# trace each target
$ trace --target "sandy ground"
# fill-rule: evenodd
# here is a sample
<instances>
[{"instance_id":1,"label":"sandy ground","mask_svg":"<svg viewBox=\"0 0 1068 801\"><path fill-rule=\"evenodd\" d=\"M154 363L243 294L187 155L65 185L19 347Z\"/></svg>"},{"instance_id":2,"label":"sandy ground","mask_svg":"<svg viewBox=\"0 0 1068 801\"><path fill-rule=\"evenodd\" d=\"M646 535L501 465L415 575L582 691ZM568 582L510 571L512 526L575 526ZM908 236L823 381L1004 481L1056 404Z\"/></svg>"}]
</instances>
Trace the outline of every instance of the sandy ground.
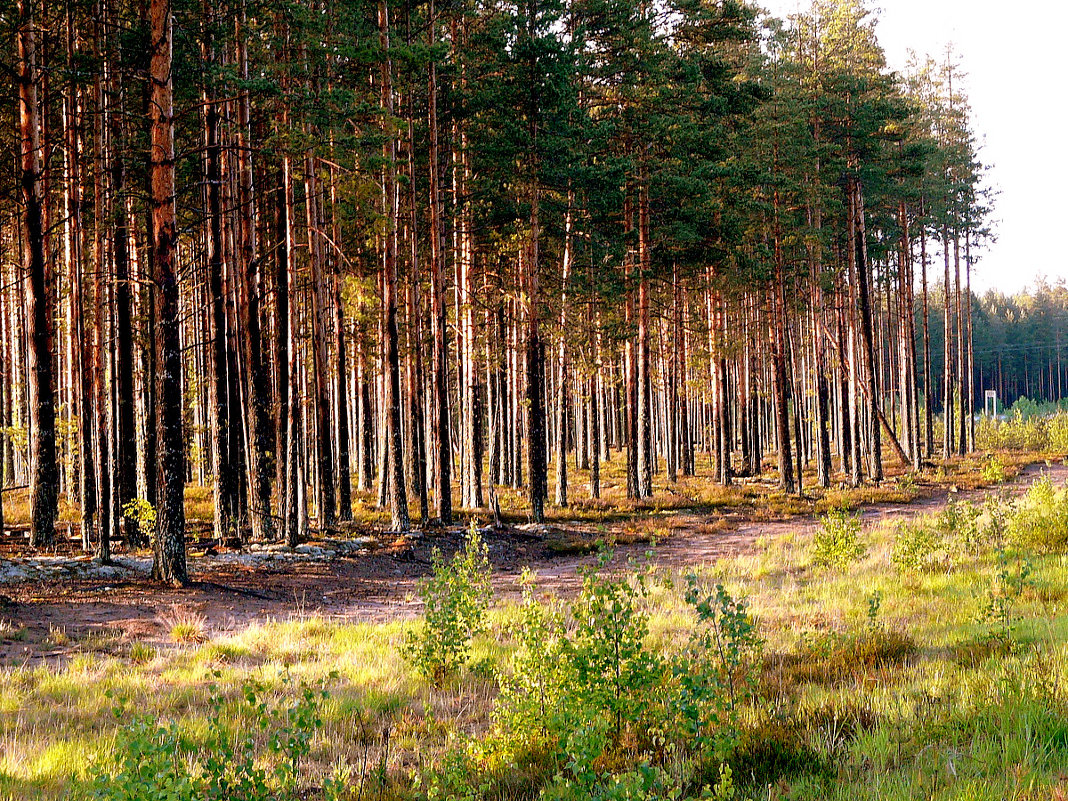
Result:
<instances>
[{"instance_id":1,"label":"sandy ground","mask_svg":"<svg viewBox=\"0 0 1068 801\"><path fill-rule=\"evenodd\" d=\"M122 556L114 567L102 568L86 557L67 555L31 558L0 554L0 573L0 620L11 624L0 640L0 666L60 661L95 641L101 649L125 648L132 639L165 642L175 610L202 616L208 633L224 633L260 621L314 615L349 621L378 621L410 617L418 613L417 581L429 572L434 547L448 553L461 543L463 529L452 528L426 535L384 540L372 537L313 543L293 551L270 545L250 552L201 552L191 548L190 569L194 583L183 589L159 588L148 579L148 555ZM721 557L753 551L758 540L814 528L816 519L801 516L782 522L748 522L684 513L665 516L664 526L672 535L659 542L617 546L614 559L619 566L650 551L655 565L677 568L710 563ZM568 595L580 585L579 568L597 561L592 553L556 553L549 543L562 533L530 526L486 531L497 592L505 597L517 593L517 577L524 566L536 570L541 585ZM861 510L866 524L935 512L950 500L977 499L993 493L1020 494L1044 470L1058 484L1068 481L1068 465L1028 466L1015 480L995 488L959 493L944 492L906 504L871 504ZM595 533L589 526L564 524L565 535L593 537Z\"/></svg>"}]
</instances>

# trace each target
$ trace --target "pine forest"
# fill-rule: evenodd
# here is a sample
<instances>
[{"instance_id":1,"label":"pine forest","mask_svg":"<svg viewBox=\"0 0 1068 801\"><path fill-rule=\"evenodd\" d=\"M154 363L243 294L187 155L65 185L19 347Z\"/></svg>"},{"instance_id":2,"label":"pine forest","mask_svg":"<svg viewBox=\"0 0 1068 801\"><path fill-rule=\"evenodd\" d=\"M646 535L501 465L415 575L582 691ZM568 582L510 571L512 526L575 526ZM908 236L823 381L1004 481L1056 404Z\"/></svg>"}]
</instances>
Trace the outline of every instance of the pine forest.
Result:
<instances>
[{"instance_id":1,"label":"pine forest","mask_svg":"<svg viewBox=\"0 0 1068 801\"><path fill-rule=\"evenodd\" d=\"M0 796L137 799L374 798L1061 798L1068 790L1068 657L1063 647L1068 531L1068 292L1060 279L1017 294L972 288L997 229L997 194L968 95L969 67L951 46L892 70L877 35L879 15L866 0L808 0L782 19L739 0L14 0L0 14L11 93L0 115L0 637ZM976 722L1001 716L1030 722L1029 734ZM1048 678L1011 695L1006 676ZM153 697L156 681L191 693Z\"/></svg>"}]
</instances>

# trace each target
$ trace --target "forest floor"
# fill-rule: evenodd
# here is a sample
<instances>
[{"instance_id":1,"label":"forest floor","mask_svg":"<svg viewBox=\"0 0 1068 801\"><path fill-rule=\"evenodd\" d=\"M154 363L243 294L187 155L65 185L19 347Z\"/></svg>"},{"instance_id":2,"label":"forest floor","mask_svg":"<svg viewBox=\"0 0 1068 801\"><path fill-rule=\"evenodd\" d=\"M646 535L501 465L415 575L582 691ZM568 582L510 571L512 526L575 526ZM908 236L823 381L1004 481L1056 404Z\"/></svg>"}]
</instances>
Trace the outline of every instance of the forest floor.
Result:
<instances>
[{"instance_id":1,"label":"forest floor","mask_svg":"<svg viewBox=\"0 0 1068 801\"><path fill-rule=\"evenodd\" d=\"M191 585L182 589L161 588L149 581L150 554L122 554L113 567L99 567L88 557L70 552L38 557L14 552L9 539L0 560L0 619L11 636L0 632L0 666L62 663L89 648L104 653L129 648L129 643L167 644L175 620L195 619L212 638L266 622L314 617L341 622L382 622L411 619L422 607L415 595L419 579L429 573L435 548L450 554L462 543L464 528L457 526L404 536L389 534L318 540L293 550L270 545L242 551L219 548L204 540L190 548ZM540 586L566 597L575 593L581 584L580 568L596 563L600 544L613 542L613 563L620 567L634 560L676 570L752 553L765 543L787 536L812 534L820 518L813 510L794 514L749 504L712 508L701 502L688 507L677 504L642 509L627 518L598 521L556 519L545 525L519 524L482 528L493 565L496 596L504 602L519 597L519 576L525 567L537 572ZM903 494L873 494L910 499L867 503L855 496L850 505L860 511L866 527L937 512L952 500L980 499L994 493L1020 494L1044 471L1059 485L1068 481L1068 466L1060 462L1020 462L1006 483L966 490L943 478L912 486ZM975 486L974 471L960 474L962 486Z\"/></svg>"}]
</instances>

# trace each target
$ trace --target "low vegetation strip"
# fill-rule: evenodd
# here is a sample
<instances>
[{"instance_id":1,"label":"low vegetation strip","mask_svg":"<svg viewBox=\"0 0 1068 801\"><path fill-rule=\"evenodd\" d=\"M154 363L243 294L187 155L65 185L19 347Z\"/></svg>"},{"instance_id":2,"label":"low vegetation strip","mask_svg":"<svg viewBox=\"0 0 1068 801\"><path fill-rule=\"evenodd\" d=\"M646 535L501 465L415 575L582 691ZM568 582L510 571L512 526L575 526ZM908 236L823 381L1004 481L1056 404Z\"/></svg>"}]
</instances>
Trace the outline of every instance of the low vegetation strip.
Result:
<instances>
[{"instance_id":1,"label":"low vegetation strip","mask_svg":"<svg viewBox=\"0 0 1068 801\"><path fill-rule=\"evenodd\" d=\"M143 799L170 798L614 798L1049 799L1068 792L1067 616L1068 584L1068 489L1042 476L1020 497L961 501L903 523L866 522L845 513L828 514L817 527L760 541L754 551L686 570L600 560L583 573L577 594L564 599L527 574L520 601L491 603L489 562L477 530L453 558L439 557L419 591L428 613L420 620L370 625L333 622L313 616L260 624L214 638L194 615L170 612L172 643L161 647L101 640L69 642L73 656L61 667L19 667L1 673L0 793L7 797ZM8 625L1 636L17 639L18 628Z\"/></svg>"}]
</instances>

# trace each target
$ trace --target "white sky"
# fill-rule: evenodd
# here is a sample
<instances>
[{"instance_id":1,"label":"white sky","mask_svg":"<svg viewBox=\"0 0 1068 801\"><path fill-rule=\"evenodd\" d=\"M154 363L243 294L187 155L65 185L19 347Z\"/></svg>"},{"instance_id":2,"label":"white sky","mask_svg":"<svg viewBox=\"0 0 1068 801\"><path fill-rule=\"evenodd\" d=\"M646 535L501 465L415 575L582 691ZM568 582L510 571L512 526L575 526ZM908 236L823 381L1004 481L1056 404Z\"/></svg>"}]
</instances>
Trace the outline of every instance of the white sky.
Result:
<instances>
[{"instance_id":1,"label":"white sky","mask_svg":"<svg viewBox=\"0 0 1068 801\"><path fill-rule=\"evenodd\" d=\"M874 0L879 12L878 35L891 69L903 70L909 49L943 59L947 43L952 43L968 76L963 84L972 104L973 128L982 143L980 159L991 167L986 182L999 191L994 212L997 241L986 246L973 273L973 287L980 292L992 287L1005 292L1016 292L1043 275L1052 282L1068 278L1068 256L1061 242L1068 225L1068 87L1064 34L1068 26L1068 4L1060 0L1021 0L1012 3L992 0ZM761 5L780 18L809 6L807 0L762 0Z\"/></svg>"}]
</instances>

